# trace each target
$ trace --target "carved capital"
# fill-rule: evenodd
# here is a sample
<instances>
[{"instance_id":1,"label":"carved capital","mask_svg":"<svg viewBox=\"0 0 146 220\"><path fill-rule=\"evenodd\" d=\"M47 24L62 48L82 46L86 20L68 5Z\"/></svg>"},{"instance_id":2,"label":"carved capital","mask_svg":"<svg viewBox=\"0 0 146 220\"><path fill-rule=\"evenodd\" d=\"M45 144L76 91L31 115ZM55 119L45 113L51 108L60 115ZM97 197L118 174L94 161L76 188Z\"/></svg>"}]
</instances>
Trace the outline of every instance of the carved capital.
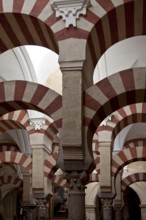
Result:
<instances>
[{"instance_id":1,"label":"carved capital","mask_svg":"<svg viewBox=\"0 0 146 220\"><path fill-rule=\"evenodd\" d=\"M87 174L84 172L78 172L72 171L74 172L68 173L65 174L65 178L66 178L69 185L69 191L72 192L84 192L85 188L85 185L87 181L86 182L87 178Z\"/></svg>"},{"instance_id":2,"label":"carved capital","mask_svg":"<svg viewBox=\"0 0 146 220\"><path fill-rule=\"evenodd\" d=\"M79 17L82 13L82 15L86 15L87 11L87 9L90 5L90 0L72 0L74 1L68 0L53 0L51 5L54 11L55 9L56 13L56 17L62 17L65 22L66 22L66 26L67 28L71 25L75 27L76 27L76 20L80 18Z\"/></svg>"},{"instance_id":3,"label":"carved capital","mask_svg":"<svg viewBox=\"0 0 146 220\"><path fill-rule=\"evenodd\" d=\"M35 130L39 130L43 129L43 127L45 124L45 120L41 118L32 118L34 119L30 119L30 124L33 128L34 127Z\"/></svg>"},{"instance_id":4,"label":"carved capital","mask_svg":"<svg viewBox=\"0 0 146 220\"><path fill-rule=\"evenodd\" d=\"M112 199L106 198L102 198L101 201L104 209L111 209L113 201Z\"/></svg>"}]
</instances>

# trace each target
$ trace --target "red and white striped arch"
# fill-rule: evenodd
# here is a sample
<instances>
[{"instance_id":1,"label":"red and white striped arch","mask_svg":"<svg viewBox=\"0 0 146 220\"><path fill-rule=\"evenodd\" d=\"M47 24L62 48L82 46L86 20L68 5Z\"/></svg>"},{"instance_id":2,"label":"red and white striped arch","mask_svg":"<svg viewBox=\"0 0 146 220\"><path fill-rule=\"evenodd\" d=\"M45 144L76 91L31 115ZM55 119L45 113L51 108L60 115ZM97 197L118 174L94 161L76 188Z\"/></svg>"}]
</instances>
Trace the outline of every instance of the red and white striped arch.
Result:
<instances>
[{"instance_id":1,"label":"red and white striped arch","mask_svg":"<svg viewBox=\"0 0 146 220\"><path fill-rule=\"evenodd\" d=\"M61 175L54 175L52 179L52 182L60 186L65 187L68 185L67 181L68 180L64 179L64 175L63 174Z\"/></svg>"},{"instance_id":2,"label":"red and white striped arch","mask_svg":"<svg viewBox=\"0 0 146 220\"><path fill-rule=\"evenodd\" d=\"M58 45L52 30L51 29L51 24L55 22L56 20L54 13L51 8L49 0L42 1L38 0L34 1L20 0L13 0L10 2L4 0L0 0L0 10L1 30L0 29L1 36L1 40L0 47L1 53L9 49L17 46L28 45L39 45L50 49L58 53Z\"/></svg>"},{"instance_id":3,"label":"red and white striped arch","mask_svg":"<svg viewBox=\"0 0 146 220\"><path fill-rule=\"evenodd\" d=\"M32 171L32 159L26 155L23 155L25 154L18 152L6 151L4 152L0 152L0 163L13 163L18 164L25 168L31 173Z\"/></svg>"},{"instance_id":4,"label":"red and white striped arch","mask_svg":"<svg viewBox=\"0 0 146 220\"><path fill-rule=\"evenodd\" d=\"M22 179L19 178L14 176L1 176L0 179L0 187L4 185L5 184L9 184L13 185L18 188L20 188L21 192L22 191L22 187L23 183Z\"/></svg>"},{"instance_id":5,"label":"red and white striped arch","mask_svg":"<svg viewBox=\"0 0 146 220\"><path fill-rule=\"evenodd\" d=\"M30 2L26 0L12 0L9 4L4 0L0 0L0 12L5 14L9 13L14 15L10 21L6 16L6 21L13 31L16 26L22 36L24 33L24 37L21 39L26 38L28 43L32 38L34 42L46 34L51 35L49 30L43 29L40 24L35 26L35 20L30 22L28 17L26 24L24 21L23 16L29 15L30 18L36 18L45 23L55 33L57 40L63 40L69 38L73 38L88 39L87 50L92 58L93 64L110 45L124 39L128 37L145 34L145 28L144 23L146 6L144 0L139 0L138 2L133 0L122 0L117 2L116 0L99 0L93 1L93 7L89 7L88 11L86 16L80 17L77 23L77 29L73 28L66 29L62 22L62 19L57 19L54 12L51 7L51 2L47 0L43 1L39 0L35 0ZM27 33L23 32L22 23L27 27ZM44 44L46 39L43 41L43 38L38 40L43 42L40 44ZM16 17L18 14L20 21L16 21ZM30 34L30 28L34 31ZM39 32L41 37L37 37ZM16 39L17 36L13 34ZM37 35L36 38L33 36ZM100 54L98 57L98 53ZM6 34L7 37L7 31Z\"/></svg>"},{"instance_id":6,"label":"red and white striped arch","mask_svg":"<svg viewBox=\"0 0 146 220\"><path fill-rule=\"evenodd\" d=\"M30 136L31 138L31 135L38 132L44 134L44 137L47 138L48 141L51 142L54 140L54 136L58 133L58 130L56 125L53 121L52 123L47 119L45 119L45 123L42 129L40 130L35 130L34 127L31 126L30 123L29 115L28 115L27 111L23 110L18 110L16 111L10 112L0 117L0 132L4 132L3 131L16 128L17 129L23 129L25 128ZM15 123L15 128L14 126Z\"/></svg>"},{"instance_id":7,"label":"red and white striped arch","mask_svg":"<svg viewBox=\"0 0 146 220\"><path fill-rule=\"evenodd\" d=\"M52 90L42 85L35 83L23 81L10 81L6 82L1 82L0 85L0 91L1 95L0 102L0 108L1 116L9 112L22 109L30 109L38 111L40 111L54 119L56 125L59 127L61 126L61 117L62 98L59 94Z\"/></svg>"},{"instance_id":8,"label":"red and white striped arch","mask_svg":"<svg viewBox=\"0 0 146 220\"><path fill-rule=\"evenodd\" d=\"M51 123L48 125L46 130L45 131L45 138L46 136L49 140L53 141L55 136L57 135L58 131L58 129L54 122L52 123Z\"/></svg>"},{"instance_id":9,"label":"red and white striped arch","mask_svg":"<svg viewBox=\"0 0 146 220\"><path fill-rule=\"evenodd\" d=\"M146 139L144 138L139 138L137 139L133 139L125 142L124 145L125 150L126 148L141 147L141 146L146 147Z\"/></svg>"},{"instance_id":10,"label":"red and white striped arch","mask_svg":"<svg viewBox=\"0 0 146 220\"><path fill-rule=\"evenodd\" d=\"M93 72L96 65L99 59L106 50L111 46L116 43L120 41L134 36L145 35L146 33L146 27L145 23L146 17L146 4L145 0L133 1L135 0L124 0L120 1L112 0L96 0L94 4L94 8L90 7L87 15L84 19L88 20L90 22L94 25L89 34L87 39L86 54L86 61L84 67L84 69L87 75L91 74L92 76L86 76L87 80L90 77L92 83Z\"/></svg>"},{"instance_id":11,"label":"red and white striped arch","mask_svg":"<svg viewBox=\"0 0 146 220\"><path fill-rule=\"evenodd\" d=\"M57 171L56 162L58 156L58 152L54 152L44 160L44 177L48 177L49 175L52 176L53 176L56 171Z\"/></svg>"},{"instance_id":12,"label":"red and white striped arch","mask_svg":"<svg viewBox=\"0 0 146 220\"><path fill-rule=\"evenodd\" d=\"M134 1L136 0L122 0L117 2L116 0L92 0L93 6L89 7L86 16L81 16L77 23L77 28L72 28L66 29L62 19L56 19L55 13L51 7L51 1L45 0L46 1L36 0L32 1L22 0L12 0L11 3L4 0L0 0L0 19L2 22L0 33L1 33L1 38L0 49L2 52L14 47L22 45L39 45L44 46L58 52L57 40L60 41L71 38L87 40L86 49L86 62L84 62L84 71L86 80L88 85L92 85L93 71L97 62L101 56L109 47L118 42L127 38L140 35L145 35L146 31L145 23L146 15L146 4L144 0Z\"/></svg>"},{"instance_id":13,"label":"red and white striped arch","mask_svg":"<svg viewBox=\"0 0 146 220\"><path fill-rule=\"evenodd\" d=\"M27 129L27 126L28 128L30 124L29 121L29 116L26 110L18 110L16 111L10 112L6 114L1 116L0 118L0 122L3 121L12 121L20 123L23 127ZM7 127L7 125L6 123L5 127ZM10 129L9 127L11 127L10 125L8 128Z\"/></svg>"},{"instance_id":14,"label":"red and white striped arch","mask_svg":"<svg viewBox=\"0 0 146 220\"><path fill-rule=\"evenodd\" d=\"M125 149L112 157L112 176L115 177L116 177L117 174L119 170L120 170L126 165L136 161L146 161L146 147L144 147L140 146L142 147L137 147L126 149Z\"/></svg>"},{"instance_id":15,"label":"red and white striped arch","mask_svg":"<svg viewBox=\"0 0 146 220\"><path fill-rule=\"evenodd\" d=\"M100 135L101 133L103 137L104 136L104 132L108 140L106 141L114 141L115 138L118 133L124 128L129 125L133 123L146 122L146 103L135 103L137 104L132 104L124 107L112 113L112 115L111 120L107 121L106 126L99 126L97 130L99 138L98 139L99 143L100 141Z\"/></svg>"},{"instance_id":16,"label":"red and white striped arch","mask_svg":"<svg viewBox=\"0 0 146 220\"><path fill-rule=\"evenodd\" d=\"M99 173L94 171L89 175L89 182L99 182Z\"/></svg>"},{"instance_id":17,"label":"red and white striped arch","mask_svg":"<svg viewBox=\"0 0 146 220\"><path fill-rule=\"evenodd\" d=\"M50 123L46 118L45 123L45 124L41 130L37 131L31 126L30 125L29 119L27 111L22 110L18 110L18 111L8 113L1 117L0 118L0 132L6 131L7 130L16 128L17 129L21 128L20 129L25 128L30 136L30 140L31 138L31 137L34 133L38 133L40 135L44 134L43 135L44 140L43 141L47 142L47 145L49 142L51 147L52 145L52 152L54 153L58 153L59 143L55 137L58 132L57 126L56 126L54 122L52 123ZM10 150L10 144L0 144L2 146L0 149L0 151L3 151ZM11 145L12 152L14 150ZM17 150L18 152L18 149Z\"/></svg>"},{"instance_id":18,"label":"red and white striped arch","mask_svg":"<svg viewBox=\"0 0 146 220\"><path fill-rule=\"evenodd\" d=\"M135 173L130 175L126 177L122 180L122 190L125 191L128 186L136 182L138 182L142 181L146 182L146 173L144 172L138 172L140 173Z\"/></svg>"},{"instance_id":19,"label":"red and white striped arch","mask_svg":"<svg viewBox=\"0 0 146 220\"><path fill-rule=\"evenodd\" d=\"M55 174L52 176L50 176L50 178L52 181L54 183L58 185L63 187L67 187L68 185L67 180L64 178L64 174L60 175L61 174ZM89 179L87 183L87 184L91 182L99 182L99 176L97 172L93 172L89 175Z\"/></svg>"},{"instance_id":20,"label":"red and white striped arch","mask_svg":"<svg viewBox=\"0 0 146 220\"><path fill-rule=\"evenodd\" d=\"M25 129L25 128L22 124L17 121L7 120L0 120L0 131L1 133L7 131L7 130L18 129Z\"/></svg>"},{"instance_id":21,"label":"red and white striped arch","mask_svg":"<svg viewBox=\"0 0 146 220\"><path fill-rule=\"evenodd\" d=\"M125 70L110 76L102 80L95 85L86 90L85 94L84 95L84 119L85 127L87 132L88 140L88 145L90 145L91 146L93 135L101 122L102 121L109 115L115 111L127 105L129 105L135 103L141 103L146 101L145 91L146 75L146 68L135 68L133 69Z\"/></svg>"},{"instance_id":22,"label":"red and white striped arch","mask_svg":"<svg viewBox=\"0 0 146 220\"><path fill-rule=\"evenodd\" d=\"M146 139L145 139L139 138L141 139L134 139L127 141L124 145L123 149L126 149L138 147L146 147ZM94 155L94 159L96 167L97 174L97 178L96 175L94 173L91 175L91 179L97 179L97 182L99 178L98 176L100 173L100 155L98 154L96 155Z\"/></svg>"},{"instance_id":23,"label":"red and white striped arch","mask_svg":"<svg viewBox=\"0 0 146 220\"><path fill-rule=\"evenodd\" d=\"M7 143L0 143L0 152L11 151L15 151L15 152L19 151L19 146L18 148L17 144Z\"/></svg>"}]
</instances>

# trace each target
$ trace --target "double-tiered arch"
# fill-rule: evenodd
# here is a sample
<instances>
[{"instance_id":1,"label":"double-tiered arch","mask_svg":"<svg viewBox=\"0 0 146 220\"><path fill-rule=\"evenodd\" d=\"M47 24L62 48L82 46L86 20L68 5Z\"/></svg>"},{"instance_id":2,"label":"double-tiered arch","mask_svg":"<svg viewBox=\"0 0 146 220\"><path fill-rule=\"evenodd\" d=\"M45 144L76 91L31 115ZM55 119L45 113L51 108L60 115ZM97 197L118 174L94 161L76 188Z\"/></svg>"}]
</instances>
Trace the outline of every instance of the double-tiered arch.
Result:
<instances>
[{"instance_id":1,"label":"double-tiered arch","mask_svg":"<svg viewBox=\"0 0 146 220\"><path fill-rule=\"evenodd\" d=\"M91 151L92 142L93 136L100 123L109 115L115 111L125 106L136 103L140 103L145 102L146 98L145 93L146 69L146 68L135 68L133 69L125 70L118 73L112 75L102 80L93 86L86 90L84 97L84 113L85 111L84 118L85 128L87 132L88 146L89 151Z\"/></svg>"}]
</instances>

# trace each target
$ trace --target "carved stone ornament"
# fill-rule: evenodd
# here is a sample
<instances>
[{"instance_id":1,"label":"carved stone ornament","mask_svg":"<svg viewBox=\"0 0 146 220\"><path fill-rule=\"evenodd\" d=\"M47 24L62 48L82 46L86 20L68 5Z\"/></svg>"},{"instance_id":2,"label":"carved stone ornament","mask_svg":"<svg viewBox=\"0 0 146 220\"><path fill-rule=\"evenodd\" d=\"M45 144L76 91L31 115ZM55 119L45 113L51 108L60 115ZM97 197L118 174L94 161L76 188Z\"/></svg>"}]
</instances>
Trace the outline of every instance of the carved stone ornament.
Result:
<instances>
[{"instance_id":1,"label":"carved stone ornament","mask_svg":"<svg viewBox=\"0 0 146 220\"><path fill-rule=\"evenodd\" d=\"M102 197L101 201L104 209L111 209L113 201L112 199L105 198L103 199Z\"/></svg>"},{"instance_id":2,"label":"carved stone ornament","mask_svg":"<svg viewBox=\"0 0 146 220\"><path fill-rule=\"evenodd\" d=\"M42 119L38 118L32 118L34 119L30 119L30 125L33 126L35 130L40 130L44 127L42 126L45 125L45 120L41 118Z\"/></svg>"},{"instance_id":3,"label":"carved stone ornament","mask_svg":"<svg viewBox=\"0 0 146 220\"><path fill-rule=\"evenodd\" d=\"M68 180L67 181L69 184L69 188L70 192L84 192L84 191L86 187L85 186L85 181L87 184L86 178L87 180L87 174L85 172L81 172L79 173L75 171L70 172L72 173L64 173L64 178Z\"/></svg>"},{"instance_id":4,"label":"carved stone ornament","mask_svg":"<svg viewBox=\"0 0 146 220\"><path fill-rule=\"evenodd\" d=\"M63 19L66 23L66 27L72 26L76 27L76 20L80 18L79 17L82 13L82 15L86 15L87 11L87 9L90 5L90 0L57 0L52 0L52 4L51 5L54 11L55 9L56 13L56 17L62 17Z\"/></svg>"}]
</instances>

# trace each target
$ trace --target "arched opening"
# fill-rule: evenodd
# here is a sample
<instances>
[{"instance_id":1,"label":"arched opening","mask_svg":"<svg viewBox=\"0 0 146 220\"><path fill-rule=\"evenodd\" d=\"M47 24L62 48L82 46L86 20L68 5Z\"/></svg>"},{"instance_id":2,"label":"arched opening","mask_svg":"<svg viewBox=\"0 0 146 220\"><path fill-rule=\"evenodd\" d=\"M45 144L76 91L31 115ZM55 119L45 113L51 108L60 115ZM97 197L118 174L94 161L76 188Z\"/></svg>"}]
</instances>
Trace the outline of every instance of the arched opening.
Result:
<instances>
[{"instance_id":1,"label":"arched opening","mask_svg":"<svg viewBox=\"0 0 146 220\"><path fill-rule=\"evenodd\" d=\"M123 216L127 216L129 220L141 220L141 214L139 204L140 206L140 200L137 194L132 188L128 187L127 187L126 191L124 193L124 201L125 205L123 211Z\"/></svg>"},{"instance_id":2,"label":"arched opening","mask_svg":"<svg viewBox=\"0 0 146 220\"><path fill-rule=\"evenodd\" d=\"M145 51L146 47L146 36L135 36L137 37L132 37L121 41L113 45L109 48L106 51L101 57L98 62L94 71L93 80L94 84L103 79L117 72L124 71L122 70L138 67L145 67L146 59Z\"/></svg>"},{"instance_id":3,"label":"arched opening","mask_svg":"<svg viewBox=\"0 0 146 220\"><path fill-rule=\"evenodd\" d=\"M19 215L21 202L21 196L18 191L17 189L11 189L13 190L9 191L8 192L3 199L3 206L4 212L4 216L3 216L5 220L12 219L17 219L15 218Z\"/></svg>"}]
</instances>

